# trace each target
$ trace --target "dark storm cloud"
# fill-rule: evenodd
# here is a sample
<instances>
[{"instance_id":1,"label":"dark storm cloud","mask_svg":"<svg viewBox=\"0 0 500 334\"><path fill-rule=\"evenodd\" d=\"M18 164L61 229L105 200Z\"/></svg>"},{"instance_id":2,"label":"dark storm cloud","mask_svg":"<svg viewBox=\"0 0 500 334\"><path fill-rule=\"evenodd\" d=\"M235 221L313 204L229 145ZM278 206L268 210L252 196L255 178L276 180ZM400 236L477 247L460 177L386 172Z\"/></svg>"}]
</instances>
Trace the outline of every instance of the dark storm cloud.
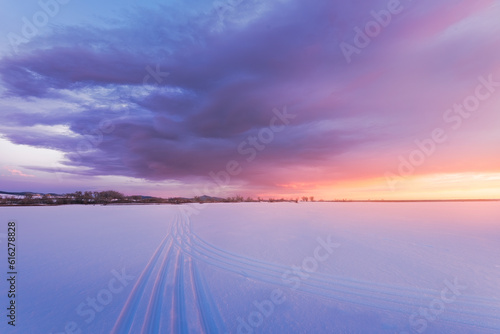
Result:
<instances>
[{"instance_id":1,"label":"dark storm cloud","mask_svg":"<svg viewBox=\"0 0 500 334\"><path fill-rule=\"evenodd\" d=\"M16 143L57 149L67 154L70 164L89 168L84 173L92 175L123 175L153 180L198 178L225 167L227 162L234 159L247 164L241 177L248 182L278 178L277 166L297 167L313 163L329 164L343 153L376 141L388 140L391 134L372 131L362 124L380 114L399 116L402 110L384 107L378 92L355 96L358 90L374 86L383 93L395 88L375 84L384 74L385 56L381 55L391 40L380 38L376 47L365 49L356 67L348 65L338 43L354 38L353 27L365 23L371 10L385 8L388 1L335 3L328 1L272 1L248 20L250 2L239 12L233 11L220 32L212 29L219 17L218 13L172 13L167 6L154 11L141 10L111 24L98 27L63 27L52 35L33 40L19 55L4 57L0 62L0 72L5 98L29 101L33 104L44 100L45 110L5 110L1 116L7 138ZM250 137L258 136L276 116L272 109L284 110L296 116L259 151L257 159L247 162L249 155L237 150ZM66 125L73 132L72 136L29 130L36 125ZM347 117L358 117L362 122L357 125L344 126ZM398 40L398 32L387 32L389 38ZM14 131L12 127L25 127L22 132ZM262 178L262 170L269 171Z\"/></svg>"}]
</instances>

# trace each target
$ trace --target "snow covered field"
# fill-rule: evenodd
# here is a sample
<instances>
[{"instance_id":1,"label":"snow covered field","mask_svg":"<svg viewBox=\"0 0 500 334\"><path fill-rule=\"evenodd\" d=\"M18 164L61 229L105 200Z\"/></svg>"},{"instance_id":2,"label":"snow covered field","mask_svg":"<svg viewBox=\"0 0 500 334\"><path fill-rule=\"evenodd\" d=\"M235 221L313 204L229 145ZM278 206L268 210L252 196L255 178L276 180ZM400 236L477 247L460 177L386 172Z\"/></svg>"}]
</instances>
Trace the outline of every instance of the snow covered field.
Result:
<instances>
[{"instance_id":1,"label":"snow covered field","mask_svg":"<svg viewBox=\"0 0 500 334\"><path fill-rule=\"evenodd\" d=\"M268 203L204 204L191 207L168 205L144 205L32 207L1 207L0 244L3 259L2 272L7 273L6 246L7 221L17 221L17 267L16 327L8 326L5 309L8 305L6 280L2 279L1 303L3 311L0 333L349 333L500 333L500 202L442 203Z\"/></svg>"}]
</instances>

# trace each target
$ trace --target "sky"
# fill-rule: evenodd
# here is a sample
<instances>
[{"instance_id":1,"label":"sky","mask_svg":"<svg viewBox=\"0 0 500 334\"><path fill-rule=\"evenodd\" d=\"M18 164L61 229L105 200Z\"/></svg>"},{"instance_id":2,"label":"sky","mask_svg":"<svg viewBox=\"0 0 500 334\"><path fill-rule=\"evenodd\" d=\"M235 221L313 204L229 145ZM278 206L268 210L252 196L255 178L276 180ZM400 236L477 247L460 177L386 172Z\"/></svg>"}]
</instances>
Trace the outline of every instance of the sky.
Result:
<instances>
[{"instance_id":1,"label":"sky","mask_svg":"<svg viewBox=\"0 0 500 334\"><path fill-rule=\"evenodd\" d=\"M66 193L78 190L116 190L124 193L167 197L203 195L295 198L308 195L320 199L473 199L500 198L500 22L500 0L455 1L447 0L304 1L290 0L166 1L117 1L31 0L20 3L0 0L0 107L0 190Z\"/></svg>"}]
</instances>

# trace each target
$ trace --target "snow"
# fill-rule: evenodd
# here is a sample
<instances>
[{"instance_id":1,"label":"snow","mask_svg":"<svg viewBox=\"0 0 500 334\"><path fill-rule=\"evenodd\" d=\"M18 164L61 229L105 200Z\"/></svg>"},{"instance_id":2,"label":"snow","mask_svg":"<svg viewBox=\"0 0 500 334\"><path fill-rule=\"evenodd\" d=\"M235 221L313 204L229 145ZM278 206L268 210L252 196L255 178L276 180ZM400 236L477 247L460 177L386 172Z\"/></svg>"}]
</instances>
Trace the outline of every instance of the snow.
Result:
<instances>
[{"instance_id":1,"label":"snow","mask_svg":"<svg viewBox=\"0 0 500 334\"><path fill-rule=\"evenodd\" d=\"M4 227L0 239L5 259L7 220L17 221L17 315L15 328L8 326L5 316L0 324L0 333L329 333L499 333L500 327L500 202L342 203L233 203L178 205L133 205L33 207L1 207L0 212ZM1 293L1 305L8 305L7 293ZM6 281L2 280L2 291L7 291Z\"/></svg>"}]
</instances>

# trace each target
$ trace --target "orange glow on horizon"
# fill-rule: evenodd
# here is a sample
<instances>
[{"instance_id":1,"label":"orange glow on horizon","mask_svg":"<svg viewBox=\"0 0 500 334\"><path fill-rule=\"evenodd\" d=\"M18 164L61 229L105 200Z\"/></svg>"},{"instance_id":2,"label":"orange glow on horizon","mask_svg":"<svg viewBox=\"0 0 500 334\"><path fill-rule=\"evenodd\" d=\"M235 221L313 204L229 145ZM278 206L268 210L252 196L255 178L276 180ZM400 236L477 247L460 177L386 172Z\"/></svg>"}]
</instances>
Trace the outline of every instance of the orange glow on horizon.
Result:
<instances>
[{"instance_id":1,"label":"orange glow on horizon","mask_svg":"<svg viewBox=\"0 0 500 334\"><path fill-rule=\"evenodd\" d=\"M381 178L346 180L325 182L321 184L309 183L294 183L277 185L285 191L282 192L268 192L257 195L263 198L295 198L305 196L314 196L316 200L329 200L423 200L470 199L500 199L500 173L457 173L455 174L435 174L411 176L400 180L392 190L385 178Z\"/></svg>"}]
</instances>

